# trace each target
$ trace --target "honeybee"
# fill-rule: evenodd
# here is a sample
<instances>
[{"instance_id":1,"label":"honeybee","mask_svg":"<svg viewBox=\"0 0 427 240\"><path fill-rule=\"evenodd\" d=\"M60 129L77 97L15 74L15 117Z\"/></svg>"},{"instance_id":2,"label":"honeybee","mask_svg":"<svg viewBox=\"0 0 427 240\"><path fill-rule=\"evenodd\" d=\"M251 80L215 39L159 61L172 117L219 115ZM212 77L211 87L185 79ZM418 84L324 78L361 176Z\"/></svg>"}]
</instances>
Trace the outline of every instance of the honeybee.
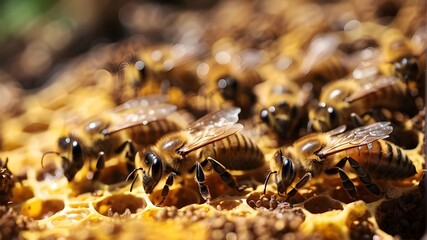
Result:
<instances>
[{"instance_id":1,"label":"honeybee","mask_svg":"<svg viewBox=\"0 0 427 240\"><path fill-rule=\"evenodd\" d=\"M328 84L323 87L319 98L319 102L317 106L309 110L309 124L312 129L324 132L332 129L344 124L356 126L363 124L351 116L362 116L370 111L374 109L384 108L390 110L403 111L409 115L415 114L417 109L413 100L406 92L406 85L397 78L393 76L375 76L362 79L341 79Z\"/></svg>"},{"instance_id":2,"label":"honeybee","mask_svg":"<svg viewBox=\"0 0 427 240\"><path fill-rule=\"evenodd\" d=\"M312 84L315 95L318 95L322 86L330 81L344 77L350 72L350 66L347 65L347 56L338 49L338 47L341 41L340 37L335 34L321 34L315 37L314 37L307 49L303 54L297 71L291 74L293 81L294 81L301 85L308 82Z\"/></svg>"},{"instance_id":3,"label":"honeybee","mask_svg":"<svg viewBox=\"0 0 427 240\"><path fill-rule=\"evenodd\" d=\"M166 97L161 95L151 95L132 99L118 106L86 120L80 124L68 135L58 138L58 145L59 151L53 151L45 152L41 160L42 167L45 154L55 154L61 157L61 162L64 174L68 181L72 181L78 172L83 167L86 160L92 160L96 159L96 170L93 179L96 179L100 170L104 167L105 161L116 155L126 151L126 157L129 165L128 168L133 168L133 163L136 152L135 147L140 146L145 146L153 143L164 134L169 132L179 130L179 125L165 118L176 110L176 106L171 104L166 103Z\"/></svg>"},{"instance_id":4,"label":"honeybee","mask_svg":"<svg viewBox=\"0 0 427 240\"><path fill-rule=\"evenodd\" d=\"M264 123L276 133L280 138L287 139L296 134L296 132L305 120L305 124L307 120L307 107L312 95L311 84L306 84L302 87L300 87L291 81L273 82L266 81L257 85L255 89L262 109L260 111L260 120Z\"/></svg>"},{"instance_id":5,"label":"honeybee","mask_svg":"<svg viewBox=\"0 0 427 240\"><path fill-rule=\"evenodd\" d=\"M305 136L297 140L290 146L278 150L275 154L271 166L272 170L266 178L264 193L270 176L275 174L275 182L277 186L277 190L279 194L285 193L289 198L296 194L298 190L304 186L310 178L318 177L322 174L339 174L344 188L352 198L357 199L358 195L357 191L352 181L343 169L348 161L352 170L371 193L379 195L381 192L377 185L371 181L371 177L375 179L400 179L407 178L416 174L416 168L403 149L383 139L387 138L393 129L389 122L378 122L373 124L353 129L345 132L346 126L344 125L325 133L314 133ZM291 190L287 191L289 187L293 184L298 175L299 179Z\"/></svg>"},{"instance_id":6,"label":"honeybee","mask_svg":"<svg viewBox=\"0 0 427 240\"><path fill-rule=\"evenodd\" d=\"M206 76L203 77L206 83L199 93L197 97L199 101L193 101L197 103L202 103L202 106L196 106L193 108L209 111L213 111L230 107L238 107L242 109L241 118L247 118L251 116L253 106L256 102L256 96L253 90L254 85L262 81L260 74L253 69L245 69L235 70L231 65L211 64L209 67L209 71Z\"/></svg>"},{"instance_id":7,"label":"honeybee","mask_svg":"<svg viewBox=\"0 0 427 240\"><path fill-rule=\"evenodd\" d=\"M379 43L379 49L369 49L369 57L361 61L360 65L355 68L352 73L354 78L361 78L378 74L395 76L402 80L407 86L407 93L412 96L422 96L425 94L418 92L424 90L424 82L425 71L423 71L425 63L425 54L427 38L427 28L423 27L416 31L411 39L405 36L399 29L389 28L379 31L382 33L377 36Z\"/></svg>"},{"instance_id":8,"label":"honeybee","mask_svg":"<svg viewBox=\"0 0 427 240\"><path fill-rule=\"evenodd\" d=\"M163 186L162 195L163 199L159 205L163 203L167 196L169 191L169 187L173 184L177 176L184 177L190 174L195 174L195 180L198 185L201 196L209 203L211 197L209 189L205 182L205 174L203 168L208 165L219 175L222 181L232 188L240 189L234 177L230 174L228 170L249 170L256 169L264 165L264 158L262 152L252 140L239 132L244 127L240 123L236 123L238 119L239 108L231 108L212 112L206 115L193 123L185 130L170 133L162 137L153 145L137 153L136 164L137 168L133 171L142 171L142 181L143 187L146 193L151 194L161 179L166 178L165 185ZM137 178L136 176L131 186L131 191L135 181Z\"/></svg>"},{"instance_id":9,"label":"honeybee","mask_svg":"<svg viewBox=\"0 0 427 240\"><path fill-rule=\"evenodd\" d=\"M422 78L425 60L424 55L426 48L427 32L427 28L423 27L418 30L413 36L412 40L408 38L399 30L391 28L386 30L381 36L381 61L384 63L379 66L384 74L394 75L406 82L411 90L420 87L424 79Z\"/></svg>"},{"instance_id":10,"label":"honeybee","mask_svg":"<svg viewBox=\"0 0 427 240\"><path fill-rule=\"evenodd\" d=\"M131 98L152 94L161 94L168 95L169 91L174 91L169 100L176 105L182 105L181 101L175 102L174 94L181 94L189 92L196 93L200 87L197 75L197 70L198 59L204 54L200 47L196 46L190 46L179 44L174 45L162 45L138 50L132 54L128 55L120 65L117 75L117 82L115 88L115 101L120 103Z\"/></svg>"}]
</instances>

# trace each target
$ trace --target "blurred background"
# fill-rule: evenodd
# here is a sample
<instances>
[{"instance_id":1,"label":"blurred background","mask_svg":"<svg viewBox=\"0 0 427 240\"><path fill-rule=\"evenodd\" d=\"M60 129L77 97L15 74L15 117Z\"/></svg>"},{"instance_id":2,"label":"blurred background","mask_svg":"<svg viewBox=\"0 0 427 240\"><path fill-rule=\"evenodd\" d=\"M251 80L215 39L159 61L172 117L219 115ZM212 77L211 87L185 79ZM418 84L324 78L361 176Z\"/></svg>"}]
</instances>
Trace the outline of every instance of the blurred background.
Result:
<instances>
[{"instance_id":1,"label":"blurred background","mask_svg":"<svg viewBox=\"0 0 427 240\"><path fill-rule=\"evenodd\" d=\"M0 83L13 81L18 83L23 89L34 89L43 85L61 66L74 57L100 44L116 42L136 34L143 34L148 42L160 42L174 40L168 39L166 26L171 26L178 13L183 11L204 10L210 8L216 3L212 0L204 0L194 1L190 0L172 1L165 0L157 1L142 1L126 0L122 1L102 0L81 0L69 1L65 0L57 1L52 0L22 1L5 0L0 3L0 50Z\"/></svg>"}]
</instances>

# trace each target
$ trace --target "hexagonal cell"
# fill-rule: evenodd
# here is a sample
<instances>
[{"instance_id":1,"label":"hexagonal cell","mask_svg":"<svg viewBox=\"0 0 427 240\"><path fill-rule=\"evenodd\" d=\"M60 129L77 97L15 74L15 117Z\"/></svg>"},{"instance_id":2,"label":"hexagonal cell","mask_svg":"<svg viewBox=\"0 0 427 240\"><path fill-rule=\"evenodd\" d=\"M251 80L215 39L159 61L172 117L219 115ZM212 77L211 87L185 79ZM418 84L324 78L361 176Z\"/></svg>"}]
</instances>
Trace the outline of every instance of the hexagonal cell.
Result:
<instances>
[{"instance_id":1,"label":"hexagonal cell","mask_svg":"<svg viewBox=\"0 0 427 240\"><path fill-rule=\"evenodd\" d=\"M404 149L413 149L417 148L421 144L423 144L419 142L419 134L417 131L413 130L408 130L397 128L395 128L388 139L390 141L394 143Z\"/></svg>"},{"instance_id":2,"label":"hexagonal cell","mask_svg":"<svg viewBox=\"0 0 427 240\"><path fill-rule=\"evenodd\" d=\"M135 196L131 194L115 194L102 199L102 200L93 203L95 210L99 213L105 216L109 216L113 213L121 214L125 213L127 209L132 213L136 213L138 209L144 209L147 205L144 199Z\"/></svg>"},{"instance_id":3,"label":"hexagonal cell","mask_svg":"<svg viewBox=\"0 0 427 240\"><path fill-rule=\"evenodd\" d=\"M313 197L306 201L303 205L305 209L314 214L317 214L327 212L333 210L343 210L343 206L342 203L329 197L329 196L322 195L318 195L318 196Z\"/></svg>"},{"instance_id":4,"label":"hexagonal cell","mask_svg":"<svg viewBox=\"0 0 427 240\"><path fill-rule=\"evenodd\" d=\"M182 208L183 207L191 204L200 203L203 201L199 193L190 188L186 187L179 187L170 190L168 195L161 205L162 206L174 206L178 208ZM162 202L163 197L162 196L162 190L158 190L150 194L149 198L152 203L156 205Z\"/></svg>"},{"instance_id":5,"label":"hexagonal cell","mask_svg":"<svg viewBox=\"0 0 427 240\"><path fill-rule=\"evenodd\" d=\"M26 216L38 220L42 219L47 218L64 209L65 205L63 201L64 200L56 199L45 199L33 198L28 200L22 205L21 209L21 213Z\"/></svg>"},{"instance_id":6,"label":"hexagonal cell","mask_svg":"<svg viewBox=\"0 0 427 240\"><path fill-rule=\"evenodd\" d=\"M357 200L362 200L368 203L374 202L382 198L382 195L376 195L372 193L364 186L356 186L356 189L358 193L359 197L358 199L352 199L347 192L347 191L340 186L337 186L336 188L331 191L330 195L332 198L344 203L348 203L353 202ZM359 180L355 180L356 183Z\"/></svg>"},{"instance_id":7,"label":"hexagonal cell","mask_svg":"<svg viewBox=\"0 0 427 240\"><path fill-rule=\"evenodd\" d=\"M114 165L108 166L101 170L100 175L98 181L99 181L105 184L110 185L125 181L129 173L129 172L126 167L126 163L119 163Z\"/></svg>"}]
</instances>

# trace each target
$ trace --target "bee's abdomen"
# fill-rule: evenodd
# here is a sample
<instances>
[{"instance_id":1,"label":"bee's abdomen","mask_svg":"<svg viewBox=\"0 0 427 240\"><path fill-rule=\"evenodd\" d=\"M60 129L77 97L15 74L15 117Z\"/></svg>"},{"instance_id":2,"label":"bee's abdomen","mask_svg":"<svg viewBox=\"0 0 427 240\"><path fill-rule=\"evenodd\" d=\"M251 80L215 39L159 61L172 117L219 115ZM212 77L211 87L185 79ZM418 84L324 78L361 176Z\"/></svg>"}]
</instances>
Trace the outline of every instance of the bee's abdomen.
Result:
<instances>
[{"instance_id":1,"label":"bee's abdomen","mask_svg":"<svg viewBox=\"0 0 427 240\"><path fill-rule=\"evenodd\" d=\"M369 109L383 107L392 110L399 110L412 111L414 107L411 101L407 96L405 90L404 83L400 82L395 83L390 85L384 88L380 89L373 94L366 95L361 101L354 102L352 106L353 106L352 110L360 115L366 113ZM403 103L409 103L407 104L401 104Z\"/></svg>"},{"instance_id":2,"label":"bee's abdomen","mask_svg":"<svg viewBox=\"0 0 427 240\"><path fill-rule=\"evenodd\" d=\"M246 170L255 169L260 167L264 165L264 156L262 152L256 144L252 140L245 136L239 133L235 133L219 141L213 143L206 146L202 153L203 157L211 157L215 159L224 165L227 169L232 170Z\"/></svg>"},{"instance_id":3,"label":"bee's abdomen","mask_svg":"<svg viewBox=\"0 0 427 240\"><path fill-rule=\"evenodd\" d=\"M166 134L174 131L178 131L179 129L178 125L171 121L164 119L153 121L146 125L135 126L130 129L130 137L137 145L142 146L146 146L154 144L161 137Z\"/></svg>"},{"instance_id":4,"label":"bee's abdomen","mask_svg":"<svg viewBox=\"0 0 427 240\"><path fill-rule=\"evenodd\" d=\"M347 150L348 155L360 163L363 168L374 178L397 179L406 178L414 175L416 172L415 166L408 157L404 150L390 142L383 140L378 140L366 145Z\"/></svg>"}]
</instances>

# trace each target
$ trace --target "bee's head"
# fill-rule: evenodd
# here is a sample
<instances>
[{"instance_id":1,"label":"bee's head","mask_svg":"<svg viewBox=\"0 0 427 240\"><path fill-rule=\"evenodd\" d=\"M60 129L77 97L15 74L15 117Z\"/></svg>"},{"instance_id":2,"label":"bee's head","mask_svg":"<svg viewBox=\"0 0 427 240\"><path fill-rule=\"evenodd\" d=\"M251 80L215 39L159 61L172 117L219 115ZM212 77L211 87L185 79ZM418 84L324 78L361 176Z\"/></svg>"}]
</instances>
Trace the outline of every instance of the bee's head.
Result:
<instances>
[{"instance_id":1,"label":"bee's head","mask_svg":"<svg viewBox=\"0 0 427 240\"><path fill-rule=\"evenodd\" d=\"M75 141L71 138L73 137L67 136L63 136L57 139L59 140L57 141L59 149L61 150L59 151L68 151L66 150L70 149L71 145L72 145L72 141Z\"/></svg>"},{"instance_id":2,"label":"bee's head","mask_svg":"<svg viewBox=\"0 0 427 240\"><path fill-rule=\"evenodd\" d=\"M401 58L397 61L395 62L393 66L394 70L396 76L402 79L406 82L410 80L416 80L419 78L420 70L420 64L417 58L415 57L410 57L406 56Z\"/></svg>"},{"instance_id":3,"label":"bee's head","mask_svg":"<svg viewBox=\"0 0 427 240\"><path fill-rule=\"evenodd\" d=\"M282 150L280 149L275 153L274 157L274 161L276 165L278 168L275 181L276 185L277 185L278 191L280 194L285 193L288 187L292 184L295 179L296 175L296 171L295 166L291 158L289 158L283 154Z\"/></svg>"},{"instance_id":4,"label":"bee's head","mask_svg":"<svg viewBox=\"0 0 427 240\"><path fill-rule=\"evenodd\" d=\"M82 147L79 141L71 137L65 136L59 138L58 141L59 152L55 151L49 151L44 153L42 157L41 162L42 167L44 167L43 164L44 157L49 154L55 154L61 157L61 166L63 170L64 174L68 181L72 181L79 170L83 167L84 161L83 152ZM62 156L62 152L71 152L71 156L68 154Z\"/></svg>"},{"instance_id":5,"label":"bee's head","mask_svg":"<svg viewBox=\"0 0 427 240\"><path fill-rule=\"evenodd\" d=\"M310 122L312 126L315 131L324 132L331 130L339 126L339 117L335 108L327 105L328 104L323 103L319 103L316 107L309 112L309 116Z\"/></svg>"},{"instance_id":6,"label":"bee's head","mask_svg":"<svg viewBox=\"0 0 427 240\"><path fill-rule=\"evenodd\" d=\"M296 106L291 106L286 102L282 102L276 105L265 108L260 111L260 117L261 121L273 128L277 132L279 136L286 136L291 130L292 119L295 119L297 114L297 110Z\"/></svg>"},{"instance_id":7,"label":"bee's head","mask_svg":"<svg viewBox=\"0 0 427 240\"><path fill-rule=\"evenodd\" d=\"M234 77L227 75L219 78L217 82L217 87L224 99L229 100L233 100L237 97L236 96L238 88L238 81Z\"/></svg>"},{"instance_id":8,"label":"bee's head","mask_svg":"<svg viewBox=\"0 0 427 240\"><path fill-rule=\"evenodd\" d=\"M146 193L152 193L153 190L159 182L161 180L163 171L162 162L160 158L154 153L151 151L147 151L143 157L142 161L143 161L142 165L144 166L143 168L143 172L142 181L144 189Z\"/></svg>"}]
</instances>

